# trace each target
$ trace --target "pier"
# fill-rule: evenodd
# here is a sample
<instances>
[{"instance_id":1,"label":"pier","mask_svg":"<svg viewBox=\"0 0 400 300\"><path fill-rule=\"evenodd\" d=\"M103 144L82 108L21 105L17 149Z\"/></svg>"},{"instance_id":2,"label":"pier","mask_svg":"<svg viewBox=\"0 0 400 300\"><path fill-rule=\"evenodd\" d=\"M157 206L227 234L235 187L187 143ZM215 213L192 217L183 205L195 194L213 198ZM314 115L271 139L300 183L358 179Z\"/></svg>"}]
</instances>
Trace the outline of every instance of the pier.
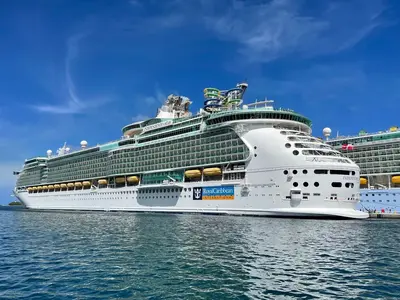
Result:
<instances>
[{"instance_id":1,"label":"pier","mask_svg":"<svg viewBox=\"0 0 400 300\"><path fill-rule=\"evenodd\" d=\"M373 218L388 219L400 219L400 214L398 213L384 213L378 212L372 213L373 212L369 213L369 218Z\"/></svg>"}]
</instances>

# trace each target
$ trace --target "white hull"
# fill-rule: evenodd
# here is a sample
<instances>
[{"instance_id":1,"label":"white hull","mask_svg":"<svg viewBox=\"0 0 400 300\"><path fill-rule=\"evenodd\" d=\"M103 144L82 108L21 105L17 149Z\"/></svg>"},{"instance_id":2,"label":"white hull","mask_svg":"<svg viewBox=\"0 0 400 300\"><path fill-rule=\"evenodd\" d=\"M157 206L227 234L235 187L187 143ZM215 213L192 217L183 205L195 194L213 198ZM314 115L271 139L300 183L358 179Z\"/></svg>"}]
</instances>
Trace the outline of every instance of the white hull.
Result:
<instances>
[{"instance_id":1,"label":"white hull","mask_svg":"<svg viewBox=\"0 0 400 300\"><path fill-rule=\"evenodd\" d=\"M249 121L244 124L230 123L250 151L244 168L238 171L226 169L222 181L207 181L202 177L199 182L180 182L164 185L144 186L140 182L138 186L116 188L108 187L95 190L81 190L33 192L29 193L23 188L16 188L15 194L27 208L38 209L124 211L209 213L293 217L320 217L367 218L369 214L354 210L359 200L359 167L352 162L331 151L330 155L321 155L320 151L322 144L304 135L302 139L310 140L305 146L297 140L301 137L296 133L285 132L255 120ZM229 190L229 195L211 194L212 187L222 187ZM199 200L194 191L200 188L206 193ZM317 150L307 150L307 147L316 147ZM294 126L300 124L285 122ZM207 153L212 156L211 148Z\"/></svg>"},{"instance_id":2,"label":"white hull","mask_svg":"<svg viewBox=\"0 0 400 300\"><path fill-rule=\"evenodd\" d=\"M198 183L183 184L179 187L162 185L138 189L137 187L107 188L91 190L66 191L37 193L15 192L16 196L27 208L45 210L72 210L152 212L222 214L280 217L323 217L330 218L334 217L363 219L368 217L368 214L355 210L357 200L349 200L345 197L332 200L327 196L330 191L326 195L310 196L306 199L287 199L285 195L289 195L289 189L285 190L278 186L260 185L246 186L251 191L246 195L241 194L243 185L235 183L233 199L225 200L194 200L193 188L204 187L221 187L221 183L202 182Z\"/></svg>"}]
</instances>

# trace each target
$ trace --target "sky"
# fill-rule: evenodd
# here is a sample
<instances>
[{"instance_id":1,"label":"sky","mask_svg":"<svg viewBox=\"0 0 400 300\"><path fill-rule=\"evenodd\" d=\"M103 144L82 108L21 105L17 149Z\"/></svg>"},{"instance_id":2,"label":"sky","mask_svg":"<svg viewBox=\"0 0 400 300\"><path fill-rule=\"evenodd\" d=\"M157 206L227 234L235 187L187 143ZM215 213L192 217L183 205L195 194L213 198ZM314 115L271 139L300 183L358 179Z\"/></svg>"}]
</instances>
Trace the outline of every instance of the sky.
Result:
<instances>
[{"instance_id":1,"label":"sky","mask_svg":"<svg viewBox=\"0 0 400 300\"><path fill-rule=\"evenodd\" d=\"M227 89L246 79L249 85L244 102L252 102L256 99L273 98L275 106L289 108L310 118L314 135L321 136L322 129L328 125L334 134L347 135L357 134L361 129L371 132L385 130L394 125L399 125L400 97L400 2L393 0L169 0L40 0L34 1L4 0L0 5L0 205L12 201L11 193L16 179L12 171L21 169L25 159L44 155L48 149L55 151L65 143L77 148L81 140L88 140L88 146L121 138L121 127L132 122L152 117L167 95L174 93L189 97L193 102L190 110L195 114L203 104L203 88L208 87Z\"/></svg>"}]
</instances>

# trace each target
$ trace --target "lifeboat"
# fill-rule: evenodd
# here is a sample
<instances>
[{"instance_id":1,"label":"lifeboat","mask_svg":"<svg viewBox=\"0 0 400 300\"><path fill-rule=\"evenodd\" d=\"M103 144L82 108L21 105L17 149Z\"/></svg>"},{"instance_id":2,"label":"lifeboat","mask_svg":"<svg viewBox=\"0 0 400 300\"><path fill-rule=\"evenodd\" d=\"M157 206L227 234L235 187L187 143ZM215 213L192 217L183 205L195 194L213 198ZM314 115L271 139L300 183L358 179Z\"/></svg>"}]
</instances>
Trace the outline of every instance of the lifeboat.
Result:
<instances>
[{"instance_id":1,"label":"lifeboat","mask_svg":"<svg viewBox=\"0 0 400 300\"><path fill-rule=\"evenodd\" d=\"M46 186L42 186L42 190L46 190L47 192L48 188L47 186Z\"/></svg>"},{"instance_id":2,"label":"lifeboat","mask_svg":"<svg viewBox=\"0 0 400 300\"><path fill-rule=\"evenodd\" d=\"M127 179L128 183L132 183L135 184L139 182L139 180L138 176L129 176L131 177L127 177Z\"/></svg>"},{"instance_id":3,"label":"lifeboat","mask_svg":"<svg viewBox=\"0 0 400 300\"><path fill-rule=\"evenodd\" d=\"M393 184L400 184L400 176L393 176L391 180Z\"/></svg>"},{"instance_id":4,"label":"lifeboat","mask_svg":"<svg viewBox=\"0 0 400 300\"><path fill-rule=\"evenodd\" d=\"M99 181L98 179L98 184L101 185L106 185L108 183L106 179L100 179Z\"/></svg>"},{"instance_id":5,"label":"lifeboat","mask_svg":"<svg viewBox=\"0 0 400 300\"><path fill-rule=\"evenodd\" d=\"M54 188L54 186L52 185L48 185L48 189L51 190L55 189Z\"/></svg>"},{"instance_id":6,"label":"lifeboat","mask_svg":"<svg viewBox=\"0 0 400 300\"><path fill-rule=\"evenodd\" d=\"M201 176L201 171L199 170L187 170L185 173L185 177L190 178L197 178Z\"/></svg>"},{"instance_id":7,"label":"lifeboat","mask_svg":"<svg viewBox=\"0 0 400 300\"><path fill-rule=\"evenodd\" d=\"M206 176L218 176L222 174L222 172L220 168L214 167L216 168L207 168L203 170L203 174Z\"/></svg>"},{"instance_id":8,"label":"lifeboat","mask_svg":"<svg viewBox=\"0 0 400 300\"><path fill-rule=\"evenodd\" d=\"M36 187L32 187L32 188L33 191L37 191L38 188Z\"/></svg>"},{"instance_id":9,"label":"lifeboat","mask_svg":"<svg viewBox=\"0 0 400 300\"><path fill-rule=\"evenodd\" d=\"M55 184L54 187L55 189L59 189L60 187L60 185L59 184Z\"/></svg>"},{"instance_id":10,"label":"lifeboat","mask_svg":"<svg viewBox=\"0 0 400 300\"><path fill-rule=\"evenodd\" d=\"M64 183L63 183L59 186L62 188L67 188L67 185Z\"/></svg>"},{"instance_id":11,"label":"lifeboat","mask_svg":"<svg viewBox=\"0 0 400 300\"><path fill-rule=\"evenodd\" d=\"M82 183L80 182L76 182L74 183L75 187L82 187Z\"/></svg>"},{"instance_id":12,"label":"lifeboat","mask_svg":"<svg viewBox=\"0 0 400 300\"><path fill-rule=\"evenodd\" d=\"M91 184L90 181L83 181L82 184L84 187L88 187L92 185Z\"/></svg>"},{"instance_id":13,"label":"lifeboat","mask_svg":"<svg viewBox=\"0 0 400 300\"><path fill-rule=\"evenodd\" d=\"M29 186L27 189L28 192L31 192L32 190L31 186L30 188Z\"/></svg>"},{"instance_id":14,"label":"lifeboat","mask_svg":"<svg viewBox=\"0 0 400 300\"><path fill-rule=\"evenodd\" d=\"M73 188L74 186L74 184L72 183L68 183L67 186L69 188Z\"/></svg>"},{"instance_id":15,"label":"lifeboat","mask_svg":"<svg viewBox=\"0 0 400 300\"><path fill-rule=\"evenodd\" d=\"M116 179L115 177L115 182L119 184L124 184L125 182L125 177L117 177Z\"/></svg>"},{"instance_id":16,"label":"lifeboat","mask_svg":"<svg viewBox=\"0 0 400 300\"><path fill-rule=\"evenodd\" d=\"M366 185L368 181L366 178L361 177L360 180L360 185Z\"/></svg>"},{"instance_id":17,"label":"lifeboat","mask_svg":"<svg viewBox=\"0 0 400 300\"><path fill-rule=\"evenodd\" d=\"M41 191L43 189L42 186L38 186L37 189L39 191Z\"/></svg>"}]
</instances>

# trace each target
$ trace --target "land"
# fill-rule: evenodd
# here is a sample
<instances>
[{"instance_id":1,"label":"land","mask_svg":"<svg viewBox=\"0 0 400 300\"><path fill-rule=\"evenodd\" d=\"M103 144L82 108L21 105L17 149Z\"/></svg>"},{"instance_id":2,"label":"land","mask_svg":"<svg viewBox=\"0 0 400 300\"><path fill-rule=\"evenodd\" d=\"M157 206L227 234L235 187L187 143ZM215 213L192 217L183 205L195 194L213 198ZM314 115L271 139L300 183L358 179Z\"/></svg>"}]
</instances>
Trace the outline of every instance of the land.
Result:
<instances>
[{"instance_id":1,"label":"land","mask_svg":"<svg viewBox=\"0 0 400 300\"><path fill-rule=\"evenodd\" d=\"M13 201L11 202L7 205L12 206L22 205L22 203L18 201Z\"/></svg>"}]
</instances>

